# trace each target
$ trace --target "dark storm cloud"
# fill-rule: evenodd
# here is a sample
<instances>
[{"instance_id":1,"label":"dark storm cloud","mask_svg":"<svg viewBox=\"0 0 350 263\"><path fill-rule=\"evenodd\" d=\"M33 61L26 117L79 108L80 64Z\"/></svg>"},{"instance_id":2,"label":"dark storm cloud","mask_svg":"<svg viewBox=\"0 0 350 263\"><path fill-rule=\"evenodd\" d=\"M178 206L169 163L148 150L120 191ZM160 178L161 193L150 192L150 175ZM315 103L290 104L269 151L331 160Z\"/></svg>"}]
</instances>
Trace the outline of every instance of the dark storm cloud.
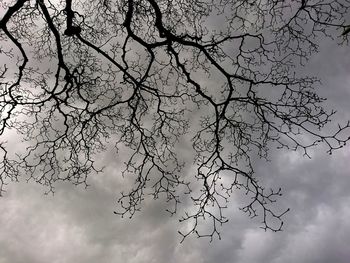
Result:
<instances>
[{"instance_id":1,"label":"dark storm cloud","mask_svg":"<svg viewBox=\"0 0 350 263\"><path fill-rule=\"evenodd\" d=\"M327 263L331 262L348 263L350 258L350 251L347 246L350 242L350 180L350 148L346 147L330 156L326 154L324 148L320 147L312 150L310 159L303 157L301 152L271 151L271 162L256 160L256 175L264 184L275 188L282 187L284 195L275 206L281 209L292 208L286 216L284 232L275 233L266 232L259 228L261 218L251 220L239 211L238 207L243 205L238 194L234 196L226 213L230 220L221 230L222 241L215 240L211 243L204 239L190 238L181 244L177 230L182 226L178 224L178 216L171 217L164 211L165 207L162 201L146 200L142 211L131 220L127 218L121 219L112 213L116 208L115 200L122 188L128 186L129 180L120 178L120 161L112 154L104 154L101 163L107 165L105 173L91 178L90 187L86 189L65 184L57 185L55 196L43 196L44 189L33 183L10 184L4 197L0 199L0 263L83 262L126 262L135 263L148 262L161 263L165 262L234 263ZM322 44L321 53L312 58L304 71L312 75L318 75L323 83L319 90L322 95L329 98L327 105L338 110L338 119L334 123L350 119L350 106L349 47L339 47L334 42L328 41ZM190 174L191 170L190 165L185 171Z\"/></svg>"}]
</instances>

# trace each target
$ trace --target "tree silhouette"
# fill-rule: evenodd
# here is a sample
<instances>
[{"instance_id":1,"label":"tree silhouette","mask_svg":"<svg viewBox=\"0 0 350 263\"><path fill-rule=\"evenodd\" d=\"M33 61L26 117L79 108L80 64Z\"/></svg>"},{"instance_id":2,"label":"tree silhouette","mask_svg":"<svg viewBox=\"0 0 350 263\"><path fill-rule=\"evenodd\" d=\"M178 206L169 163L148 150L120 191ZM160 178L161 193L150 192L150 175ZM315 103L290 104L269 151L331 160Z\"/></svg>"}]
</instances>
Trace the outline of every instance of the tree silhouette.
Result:
<instances>
[{"instance_id":1,"label":"tree silhouette","mask_svg":"<svg viewBox=\"0 0 350 263\"><path fill-rule=\"evenodd\" d=\"M223 211L233 191L241 191L248 196L248 203L240 209L252 217L262 215L262 228L277 231L281 230L284 212L278 213L273 210L273 204L282 190L265 190L254 174L253 158L268 158L269 147L301 150L308 156L308 148L323 142L331 152L343 146L349 138L343 136L350 123L338 127L333 134L324 134L323 129L334 113L325 111L322 103L325 99L318 96L314 89L317 79L297 73L296 65L305 63L318 49L317 41L324 37L341 36L345 42L348 36L340 33L347 31L346 17L350 4L349 0L253 1L181 0L177 1L163 0L89 0L22 0L10 1L0 0L2 6L1 33L0 109L1 113L0 133L1 140L0 192L4 192L4 185L21 177L46 185L51 192L56 181L69 181L75 184L87 184L88 175L103 171L95 165L97 154L113 145L128 157L122 175L132 174L137 177L131 190L122 194L116 214L131 216L141 208L145 196L164 196L169 203L169 213L176 213L180 201L189 195L193 210L184 213L181 221L189 222L191 227L180 235L184 238L191 234L211 237L220 236L218 227L227 221ZM190 137L193 150L193 168L186 177L182 170L185 161L178 155L179 145ZM17 131L23 138L23 152L15 154L4 138L12 131ZM199 232L201 220L212 220L212 229L208 232Z\"/></svg>"}]
</instances>

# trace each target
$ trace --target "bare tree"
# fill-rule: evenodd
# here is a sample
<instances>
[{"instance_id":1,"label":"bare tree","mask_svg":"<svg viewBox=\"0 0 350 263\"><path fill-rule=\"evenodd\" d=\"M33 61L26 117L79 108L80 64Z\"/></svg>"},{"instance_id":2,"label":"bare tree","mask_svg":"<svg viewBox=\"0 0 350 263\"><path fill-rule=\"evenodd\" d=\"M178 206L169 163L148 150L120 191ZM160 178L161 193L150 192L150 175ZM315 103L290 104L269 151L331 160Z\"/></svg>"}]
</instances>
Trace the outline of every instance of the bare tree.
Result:
<instances>
[{"instance_id":1,"label":"bare tree","mask_svg":"<svg viewBox=\"0 0 350 263\"><path fill-rule=\"evenodd\" d=\"M171 214L176 213L180 201L185 197L179 189L185 189L192 203L192 210L185 213L181 221L191 222L192 226L187 232L180 232L183 238L193 233L199 236L220 237L218 227L227 221L224 212L231 193L240 189L250 198L241 209L252 217L262 215L262 228L277 231L281 230L284 212L276 213L272 205L282 190L265 190L254 175L253 161L256 157L267 158L269 146L303 151L308 156L308 148L323 142L329 149L329 153L343 146L349 138L343 136L350 123L338 127L333 134L324 134L323 129L334 113L325 111L322 103L325 99L318 96L314 89L317 79L296 73L296 65L305 63L318 49L317 41L321 38L342 35L343 40L348 41L346 18L350 5L349 0L298 0L292 1L162 0L73 0L0 0L2 6L0 28L1 47L0 100L1 121L0 126L1 143L0 192L4 192L4 184L22 177L47 186L53 192L54 183L61 180L79 184L87 184L88 175L103 171L95 165L96 155L112 144L129 156L122 173L137 175L132 190L121 195L117 214L131 216L140 209L145 196L166 196ZM193 149L195 167L187 177L181 172L185 162L178 155L178 144L190 136ZM23 137L26 148L15 156L3 139L13 129ZM202 220L212 220L212 229L208 232L197 231Z\"/></svg>"}]
</instances>

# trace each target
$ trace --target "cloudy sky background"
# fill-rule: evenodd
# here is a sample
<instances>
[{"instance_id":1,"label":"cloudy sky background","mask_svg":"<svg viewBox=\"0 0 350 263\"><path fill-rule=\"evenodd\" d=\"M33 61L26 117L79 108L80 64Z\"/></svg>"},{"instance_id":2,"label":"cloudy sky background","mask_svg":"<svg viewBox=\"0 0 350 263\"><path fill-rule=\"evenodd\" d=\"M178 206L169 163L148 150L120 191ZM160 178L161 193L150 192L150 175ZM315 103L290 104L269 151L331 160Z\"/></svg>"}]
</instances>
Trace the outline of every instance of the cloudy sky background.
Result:
<instances>
[{"instance_id":1,"label":"cloudy sky background","mask_svg":"<svg viewBox=\"0 0 350 263\"><path fill-rule=\"evenodd\" d=\"M133 219L122 219L112 213L116 208L115 201L126 182L121 178L118 164L108 152L103 156L102 163L108 164L104 174L90 178L90 187L86 189L68 184L57 184L55 195L44 195L45 189L33 183L20 182L8 185L6 194L0 200L0 263L83 262L128 262L132 263L151 262L157 263L172 262L265 263L290 263L294 262L309 263L350 263L350 171L349 167L350 155L350 147L346 147L330 156L321 146L311 151L311 160L296 152L278 151L271 150L270 163L258 159L255 164L256 173L263 185L271 186L275 188L282 187L284 194L277 206L292 209L286 216L284 231L278 233L266 232L259 228L261 218L251 220L237 209L240 205L239 196L233 199L226 213L230 221L221 230L223 240L215 240L210 244L208 240L190 237L180 244L181 236L176 232L180 227L177 216L169 217L161 200L147 202L141 213L135 215ZM338 46L335 41L328 40L321 43L321 51L311 59L305 70L321 78L323 83L318 92L328 98L327 105L339 111L333 124L350 119L350 51L349 46Z\"/></svg>"}]
</instances>

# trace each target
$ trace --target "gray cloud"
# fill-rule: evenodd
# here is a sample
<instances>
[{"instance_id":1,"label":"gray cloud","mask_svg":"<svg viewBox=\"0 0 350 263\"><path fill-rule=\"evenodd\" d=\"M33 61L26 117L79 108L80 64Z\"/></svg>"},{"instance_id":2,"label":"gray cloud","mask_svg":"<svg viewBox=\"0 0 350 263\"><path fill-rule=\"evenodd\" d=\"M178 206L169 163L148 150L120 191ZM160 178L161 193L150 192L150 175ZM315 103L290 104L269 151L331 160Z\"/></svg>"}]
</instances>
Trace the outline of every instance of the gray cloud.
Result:
<instances>
[{"instance_id":1,"label":"gray cloud","mask_svg":"<svg viewBox=\"0 0 350 263\"><path fill-rule=\"evenodd\" d=\"M222 240L210 243L206 240L191 237L181 244L177 231L179 227L177 216L171 217L164 211L165 206L162 200L146 200L143 210L132 219L121 219L112 213L116 209L115 201L121 189L128 185L128 179L120 179L120 163L109 154L104 155L103 163L108 164L105 173L91 178L90 182L91 186L87 189L66 184L57 185L55 195L43 196L44 189L33 183L12 183L7 188L8 192L0 200L0 263L32 263L51 262L55 263L92 262L127 262L133 263L152 262L157 263L167 262L230 263L292 263L296 262L307 263L349 262L350 254L348 247L350 243L350 173L348 164L350 159L350 146L328 156L321 147L313 150L311 160L304 158L299 152L271 151L271 163L256 159L256 174L266 186L277 187L281 186L284 190L284 195L275 206L281 210L290 206L291 210L286 216L285 230L278 233L266 232L259 228L259 219L250 220L237 209L242 204L239 195L234 196L230 206L226 212L230 220L221 230ZM328 41L323 44L321 52L312 59L306 69L311 75L319 75L323 82L319 92L329 98L328 105L339 110L338 121L350 119L350 75L349 47L339 47L333 42Z\"/></svg>"}]
</instances>

